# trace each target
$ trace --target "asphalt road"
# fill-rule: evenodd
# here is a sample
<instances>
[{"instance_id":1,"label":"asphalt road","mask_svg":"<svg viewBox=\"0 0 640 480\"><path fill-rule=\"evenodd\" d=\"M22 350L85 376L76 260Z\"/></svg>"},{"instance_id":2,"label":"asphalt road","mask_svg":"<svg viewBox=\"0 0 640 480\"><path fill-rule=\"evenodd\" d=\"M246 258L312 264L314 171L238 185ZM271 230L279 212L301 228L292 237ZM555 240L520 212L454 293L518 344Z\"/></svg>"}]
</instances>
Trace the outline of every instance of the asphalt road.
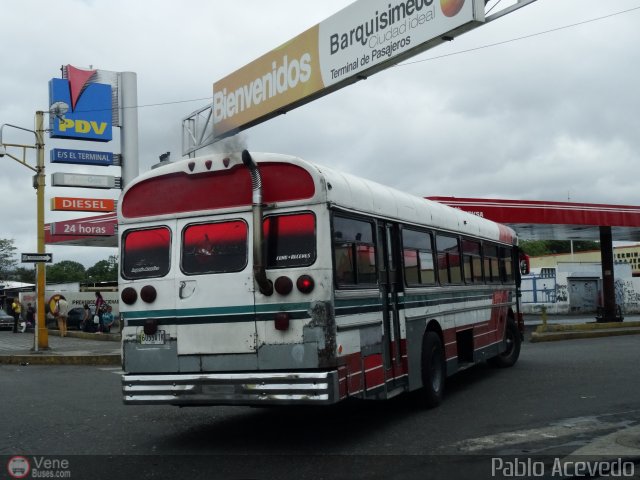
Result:
<instances>
[{"instance_id":1,"label":"asphalt road","mask_svg":"<svg viewBox=\"0 0 640 480\"><path fill-rule=\"evenodd\" d=\"M511 369L494 369L481 364L448 380L444 403L435 410L422 410L408 397L382 403L351 402L330 407L296 408L199 407L182 409L162 406L124 406L121 401L120 378L118 368L90 366L0 366L0 400L5 434L0 436L0 455L71 459L73 467L94 478L132 478L133 471L140 478L491 478L490 460L497 456L565 456L602 435L640 423L640 336L628 336L530 344L524 345L519 363Z\"/></svg>"}]
</instances>

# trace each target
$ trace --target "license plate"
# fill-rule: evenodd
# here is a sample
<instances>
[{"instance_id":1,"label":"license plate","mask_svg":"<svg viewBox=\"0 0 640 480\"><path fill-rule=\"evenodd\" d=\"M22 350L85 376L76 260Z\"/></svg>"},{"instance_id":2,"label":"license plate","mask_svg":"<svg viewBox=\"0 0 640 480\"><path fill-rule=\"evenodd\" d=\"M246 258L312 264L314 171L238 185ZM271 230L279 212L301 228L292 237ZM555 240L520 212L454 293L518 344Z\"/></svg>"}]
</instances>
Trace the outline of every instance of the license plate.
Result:
<instances>
[{"instance_id":1,"label":"license plate","mask_svg":"<svg viewBox=\"0 0 640 480\"><path fill-rule=\"evenodd\" d=\"M143 332L139 335L139 343L145 345L161 345L165 344L165 330L158 330L154 335L148 335Z\"/></svg>"}]
</instances>

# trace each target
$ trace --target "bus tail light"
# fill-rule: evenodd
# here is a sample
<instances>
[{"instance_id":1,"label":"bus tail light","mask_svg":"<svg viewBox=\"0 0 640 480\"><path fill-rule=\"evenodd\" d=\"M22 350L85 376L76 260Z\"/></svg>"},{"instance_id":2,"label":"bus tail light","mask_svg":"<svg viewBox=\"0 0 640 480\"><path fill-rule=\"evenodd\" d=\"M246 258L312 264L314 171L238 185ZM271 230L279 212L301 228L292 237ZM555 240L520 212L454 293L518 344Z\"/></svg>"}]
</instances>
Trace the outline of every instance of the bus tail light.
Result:
<instances>
[{"instance_id":1,"label":"bus tail light","mask_svg":"<svg viewBox=\"0 0 640 480\"><path fill-rule=\"evenodd\" d=\"M289 327L289 323L290 317L288 313L284 312L279 312L275 314L274 325L276 330L278 330L283 331L288 329Z\"/></svg>"},{"instance_id":2,"label":"bus tail light","mask_svg":"<svg viewBox=\"0 0 640 480\"><path fill-rule=\"evenodd\" d=\"M157 297L157 293L156 289L152 286L151 285L147 285L142 288L140 294L142 300L147 303L151 303L154 302Z\"/></svg>"},{"instance_id":3,"label":"bus tail light","mask_svg":"<svg viewBox=\"0 0 640 480\"><path fill-rule=\"evenodd\" d=\"M136 302L137 298L137 294L136 290L131 287L127 287L122 290L121 295L121 299L125 304L130 305L131 305Z\"/></svg>"},{"instance_id":4,"label":"bus tail light","mask_svg":"<svg viewBox=\"0 0 640 480\"><path fill-rule=\"evenodd\" d=\"M293 287L293 283L290 277L282 276L277 278L274 284L274 287L277 293L281 295L288 295L292 291Z\"/></svg>"},{"instance_id":5,"label":"bus tail light","mask_svg":"<svg viewBox=\"0 0 640 480\"><path fill-rule=\"evenodd\" d=\"M296 285L299 291L306 294L310 293L314 287L314 281L312 277L308 275L301 275L297 280Z\"/></svg>"}]
</instances>

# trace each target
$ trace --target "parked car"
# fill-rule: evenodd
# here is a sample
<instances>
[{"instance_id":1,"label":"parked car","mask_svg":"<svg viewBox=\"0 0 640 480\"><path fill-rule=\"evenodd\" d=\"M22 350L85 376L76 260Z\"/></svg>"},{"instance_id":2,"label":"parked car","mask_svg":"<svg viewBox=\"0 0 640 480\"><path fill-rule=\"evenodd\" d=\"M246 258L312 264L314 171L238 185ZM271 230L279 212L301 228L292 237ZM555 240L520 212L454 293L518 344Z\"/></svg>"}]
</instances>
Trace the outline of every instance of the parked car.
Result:
<instances>
[{"instance_id":1,"label":"parked car","mask_svg":"<svg viewBox=\"0 0 640 480\"><path fill-rule=\"evenodd\" d=\"M76 329L81 330L82 328L81 323L83 319L84 315L84 311L83 307L76 307L69 310L67 320L67 329ZM58 327L57 321L52 315L48 315L46 323L49 328L57 329Z\"/></svg>"},{"instance_id":2,"label":"parked car","mask_svg":"<svg viewBox=\"0 0 640 480\"><path fill-rule=\"evenodd\" d=\"M9 315L5 311L0 309L0 328L13 328L13 324L14 322L13 316Z\"/></svg>"},{"instance_id":3,"label":"parked car","mask_svg":"<svg viewBox=\"0 0 640 480\"><path fill-rule=\"evenodd\" d=\"M76 307L69 310L68 314L67 323L67 328L71 329L74 328L80 330L82 329L81 325L84 315L84 307Z\"/></svg>"}]
</instances>

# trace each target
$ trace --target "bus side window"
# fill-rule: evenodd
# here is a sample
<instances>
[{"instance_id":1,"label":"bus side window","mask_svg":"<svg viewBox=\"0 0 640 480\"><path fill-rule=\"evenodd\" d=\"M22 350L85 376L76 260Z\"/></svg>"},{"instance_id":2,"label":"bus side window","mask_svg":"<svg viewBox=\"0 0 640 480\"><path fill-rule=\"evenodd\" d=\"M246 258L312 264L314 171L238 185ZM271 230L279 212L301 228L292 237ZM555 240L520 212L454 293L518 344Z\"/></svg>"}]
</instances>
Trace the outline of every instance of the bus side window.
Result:
<instances>
[{"instance_id":1,"label":"bus side window","mask_svg":"<svg viewBox=\"0 0 640 480\"><path fill-rule=\"evenodd\" d=\"M450 284L462 283L461 259L458 241L456 237L438 234L436 238L439 279L442 285Z\"/></svg>"},{"instance_id":2,"label":"bus side window","mask_svg":"<svg viewBox=\"0 0 640 480\"><path fill-rule=\"evenodd\" d=\"M468 240L462 240L464 275L466 283L481 283L483 279L480 242Z\"/></svg>"},{"instance_id":3,"label":"bus side window","mask_svg":"<svg viewBox=\"0 0 640 480\"><path fill-rule=\"evenodd\" d=\"M403 254L404 274L406 284L410 286L427 285L433 285L435 282L435 273L432 244L432 237L430 233L417 231L408 229L402 229Z\"/></svg>"},{"instance_id":4,"label":"bus side window","mask_svg":"<svg viewBox=\"0 0 640 480\"><path fill-rule=\"evenodd\" d=\"M506 247L502 247L500 250L500 262L501 278L504 283L511 283L514 281L513 262L513 253L512 248Z\"/></svg>"},{"instance_id":5,"label":"bus side window","mask_svg":"<svg viewBox=\"0 0 640 480\"><path fill-rule=\"evenodd\" d=\"M376 250L373 240L373 223L334 215L333 222L333 250L335 269L335 276L338 286L348 286L373 285L377 284L376 261Z\"/></svg>"},{"instance_id":6,"label":"bus side window","mask_svg":"<svg viewBox=\"0 0 640 480\"><path fill-rule=\"evenodd\" d=\"M484 249L484 257L485 279L487 283L491 283L500 282L499 262L498 257L498 247L494 245L489 245L485 244Z\"/></svg>"}]
</instances>

